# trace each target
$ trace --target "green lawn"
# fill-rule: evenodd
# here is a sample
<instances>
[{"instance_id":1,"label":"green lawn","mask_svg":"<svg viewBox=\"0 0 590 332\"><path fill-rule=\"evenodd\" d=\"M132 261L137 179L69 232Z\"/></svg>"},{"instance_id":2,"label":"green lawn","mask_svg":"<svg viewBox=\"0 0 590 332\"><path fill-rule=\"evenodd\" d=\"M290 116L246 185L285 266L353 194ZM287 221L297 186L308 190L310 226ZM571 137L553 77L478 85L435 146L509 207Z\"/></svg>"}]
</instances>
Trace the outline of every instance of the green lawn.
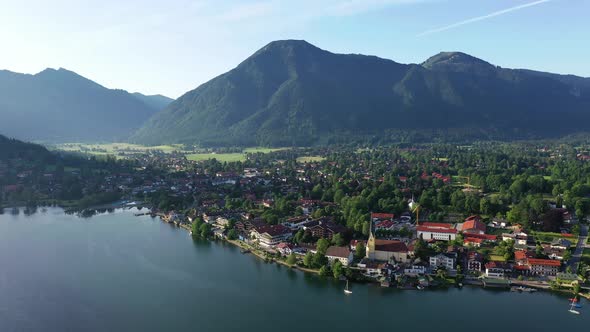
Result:
<instances>
[{"instance_id":1,"label":"green lawn","mask_svg":"<svg viewBox=\"0 0 590 332\"><path fill-rule=\"evenodd\" d=\"M585 248L583 251L581 260L588 264L590 264L590 248Z\"/></svg>"},{"instance_id":2,"label":"green lawn","mask_svg":"<svg viewBox=\"0 0 590 332\"><path fill-rule=\"evenodd\" d=\"M284 148L286 147L280 148L273 148L255 147L250 147L252 148L248 148L244 149L244 153L269 153L277 151L286 150L291 148Z\"/></svg>"},{"instance_id":3,"label":"green lawn","mask_svg":"<svg viewBox=\"0 0 590 332\"><path fill-rule=\"evenodd\" d=\"M182 145L171 145L149 146L140 145L136 144L122 143L91 144L82 143L65 143L61 144L58 144L52 147L58 150L75 152L79 152L97 155L106 155L111 154L116 155L121 152L131 152L136 151L141 152L150 151L161 151L165 153L182 150Z\"/></svg>"},{"instance_id":4,"label":"green lawn","mask_svg":"<svg viewBox=\"0 0 590 332\"><path fill-rule=\"evenodd\" d=\"M495 255L491 254L489 257L491 261L495 261L504 262L506 261L504 257L499 255Z\"/></svg>"},{"instance_id":5,"label":"green lawn","mask_svg":"<svg viewBox=\"0 0 590 332\"><path fill-rule=\"evenodd\" d=\"M539 240L542 242L551 242L556 239L562 238L568 240L572 243L572 247L576 245L578 241L578 237L576 236L570 237L564 236L564 235L560 233L542 232L533 232L533 236L535 237L535 240Z\"/></svg>"},{"instance_id":6,"label":"green lawn","mask_svg":"<svg viewBox=\"0 0 590 332\"><path fill-rule=\"evenodd\" d=\"M325 157L317 156L302 156L304 157L299 157L295 160L300 163L311 162L320 162L326 159Z\"/></svg>"},{"instance_id":7,"label":"green lawn","mask_svg":"<svg viewBox=\"0 0 590 332\"><path fill-rule=\"evenodd\" d=\"M239 153L198 153L196 154L189 154L186 156L188 160L199 161L213 159L215 159L221 162L234 162L247 160L245 154Z\"/></svg>"}]
</instances>

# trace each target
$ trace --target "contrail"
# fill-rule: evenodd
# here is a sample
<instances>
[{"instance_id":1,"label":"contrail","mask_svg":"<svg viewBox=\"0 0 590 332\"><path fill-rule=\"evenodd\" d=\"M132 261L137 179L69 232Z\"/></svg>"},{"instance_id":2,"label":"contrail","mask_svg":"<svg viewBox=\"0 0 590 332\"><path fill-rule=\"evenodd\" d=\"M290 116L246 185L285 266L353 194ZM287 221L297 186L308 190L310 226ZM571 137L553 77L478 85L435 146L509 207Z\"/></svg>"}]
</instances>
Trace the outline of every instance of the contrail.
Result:
<instances>
[{"instance_id":1,"label":"contrail","mask_svg":"<svg viewBox=\"0 0 590 332\"><path fill-rule=\"evenodd\" d=\"M424 31L416 36L419 37L448 30L464 25L484 20L505 14L507 13L534 6L544 3L552 1L553 0L539 0L533 2L516 6L501 10L485 15L473 18L458 22L453 24L438 28L430 30Z\"/></svg>"}]
</instances>

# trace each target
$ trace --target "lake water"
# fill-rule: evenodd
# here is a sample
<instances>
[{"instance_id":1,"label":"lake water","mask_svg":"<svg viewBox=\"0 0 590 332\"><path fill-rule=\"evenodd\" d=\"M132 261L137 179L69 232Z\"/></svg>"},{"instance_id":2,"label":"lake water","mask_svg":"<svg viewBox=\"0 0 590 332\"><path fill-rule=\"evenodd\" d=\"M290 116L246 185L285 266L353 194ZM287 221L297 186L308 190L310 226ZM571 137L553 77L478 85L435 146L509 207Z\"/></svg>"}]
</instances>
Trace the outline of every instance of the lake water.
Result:
<instances>
[{"instance_id":1,"label":"lake water","mask_svg":"<svg viewBox=\"0 0 590 332\"><path fill-rule=\"evenodd\" d=\"M84 219L64 214L61 209L54 208L29 216L6 213L0 216L0 331L318 331L362 331L373 329L420 331L528 331L534 328L539 331L587 330L590 326L590 303L584 300L580 316L569 314L567 297L547 293L523 294L468 287L436 291L401 291L370 285L352 284L353 295L347 296L342 292L344 284L263 262L250 255L244 255L235 247L218 242L194 241L187 232L146 216L135 217L132 210L121 210Z\"/></svg>"}]
</instances>

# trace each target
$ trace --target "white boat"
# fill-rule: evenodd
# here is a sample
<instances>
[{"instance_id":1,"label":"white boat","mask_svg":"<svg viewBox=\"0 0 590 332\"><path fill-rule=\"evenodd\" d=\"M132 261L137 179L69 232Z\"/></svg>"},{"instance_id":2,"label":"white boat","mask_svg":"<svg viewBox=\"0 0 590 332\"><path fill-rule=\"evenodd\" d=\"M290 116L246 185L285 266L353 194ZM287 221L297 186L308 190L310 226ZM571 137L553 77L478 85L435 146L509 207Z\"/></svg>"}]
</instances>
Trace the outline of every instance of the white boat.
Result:
<instances>
[{"instance_id":1,"label":"white boat","mask_svg":"<svg viewBox=\"0 0 590 332\"><path fill-rule=\"evenodd\" d=\"M571 313L579 315L580 313L580 312L574 309L574 308L576 301L572 301L570 309L568 311Z\"/></svg>"},{"instance_id":2,"label":"white boat","mask_svg":"<svg viewBox=\"0 0 590 332\"><path fill-rule=\"evenodd\" d=\"M349 283L347 279L345 290L344 288L344 293L348 295L348 294L352 294L352 292L349 288Z\"/></svg>"}]
</instances>

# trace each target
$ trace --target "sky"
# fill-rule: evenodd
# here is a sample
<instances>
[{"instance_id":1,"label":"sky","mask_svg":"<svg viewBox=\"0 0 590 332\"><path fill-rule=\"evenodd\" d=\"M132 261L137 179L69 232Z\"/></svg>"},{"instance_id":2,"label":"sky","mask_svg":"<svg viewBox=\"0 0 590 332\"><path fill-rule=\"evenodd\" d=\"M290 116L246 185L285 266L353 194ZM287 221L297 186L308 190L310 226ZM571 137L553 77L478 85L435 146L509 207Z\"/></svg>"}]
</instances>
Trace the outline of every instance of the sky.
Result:
<instances>
[{"instance_id":1,"label":"sky","mask_svg":"<svg viewBox=\"0 0 590 332\"><path fill-rule=\"evenodd\" d=\"M440 51L462 51L502 67L531 69L590 77L590 0L286 0L124 0L0 0L0 69L34 74L48 67L68 69L108 87L149 94L162 94L175 98L236 66L254 52L273 40L288 39L303 39L323 49L337 53L356 53L374 55L403 63L420 63Z\"/></svg>"}]
</instances>

